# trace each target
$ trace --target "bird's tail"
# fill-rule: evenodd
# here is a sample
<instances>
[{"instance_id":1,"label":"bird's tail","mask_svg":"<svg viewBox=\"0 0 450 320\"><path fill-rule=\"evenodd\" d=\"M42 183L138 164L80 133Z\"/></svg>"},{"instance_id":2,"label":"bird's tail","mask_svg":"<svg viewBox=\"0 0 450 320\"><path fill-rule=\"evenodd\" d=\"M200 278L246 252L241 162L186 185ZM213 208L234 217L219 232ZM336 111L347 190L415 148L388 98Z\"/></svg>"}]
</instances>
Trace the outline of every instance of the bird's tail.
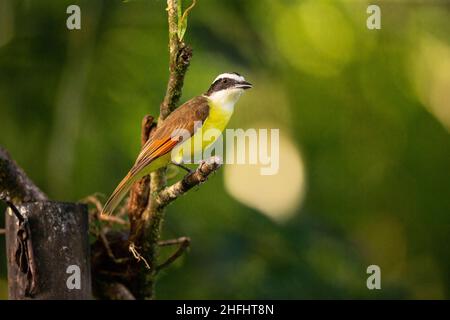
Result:
<instances>
[{"instance_id":1,"label":"bird's tail","mask_svg":"<svg viewBox=\"0 0 450 320\"><path fill-rule=\"evenodd\" d=\"M108 215L112 214L114 210L119 204L123 198L130 189L134 182L139 178L138 174L132 174L130 171L122 180L116 188L110 197L105 204L102 211L101 215Z\"/></svg>"}]
</instances>

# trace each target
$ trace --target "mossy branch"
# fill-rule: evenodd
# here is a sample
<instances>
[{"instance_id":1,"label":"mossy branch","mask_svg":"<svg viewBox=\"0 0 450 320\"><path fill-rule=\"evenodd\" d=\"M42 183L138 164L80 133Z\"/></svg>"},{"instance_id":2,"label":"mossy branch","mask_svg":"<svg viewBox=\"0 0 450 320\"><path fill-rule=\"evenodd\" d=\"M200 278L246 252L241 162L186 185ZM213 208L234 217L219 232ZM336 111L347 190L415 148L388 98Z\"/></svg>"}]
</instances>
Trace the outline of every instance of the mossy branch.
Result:
<instances>
[{"instance_id":1,"label":"mossy branch","mask_svg":"<svg viewBox=\"0 0 450 320\"><path fill-rule=\"evenodd\" d=\"M177 0L168 0L167 3L168 21L169 35L169 79L165 96L160 108L160 121L163 121L176 107L177 103L181 97L185 74L189 66L192 55L192 50L190 46L185 44L183 40L179 38L179 24L183 23L178 18L178 13L180 9ZM186 17L182 16L182 18L188 19Z\"/></svg>"},{"instance_id":2,"label":"mossy branch","mask_svg":"<svg viewBox=\"0 0 450 320\"><path fill-rule=\"evenodd\" d=\"M157 204L161 208L163 208L187 192L194 187L203 183L207 180L208 176L217 170L221 165L220 159L216 157L213 157L205 161L202 161L196 170L189 174L184 177L183 179L168 187L167 187L160 191L155 199Z\"/></svg>"},{"instance_id":3,"label":"mossy branch","mask_svg":"<svg viewBox=\"0 0 450 320\"><path fill-rule=\"evenodd\" d=\"M148 262L148 266L141 268L141 278L142 284L139 296L150 299L154 297L154 287L158 266L157 260L161 229L165 211L163 206L160 206L158 201L159 193L166 188L166 168L162 168L151 174L150 178L146 177L136 183L132 190L128 207L131 227L129 241L134 250L140 250L139 254ZM169 77L165 96L160 106L160 114L157 125L161 125L164 120L176 107L182 94L184 79L192 57L192 49L179 37L180 23L179 15L185 19L195 3L186 10L185 15L181 15L181 0L167 0L169 44ZM154 127L153 119L147 118L143 120L142 131L142 145L151 137L151 131Z\"/></svg>"}]
</instances>

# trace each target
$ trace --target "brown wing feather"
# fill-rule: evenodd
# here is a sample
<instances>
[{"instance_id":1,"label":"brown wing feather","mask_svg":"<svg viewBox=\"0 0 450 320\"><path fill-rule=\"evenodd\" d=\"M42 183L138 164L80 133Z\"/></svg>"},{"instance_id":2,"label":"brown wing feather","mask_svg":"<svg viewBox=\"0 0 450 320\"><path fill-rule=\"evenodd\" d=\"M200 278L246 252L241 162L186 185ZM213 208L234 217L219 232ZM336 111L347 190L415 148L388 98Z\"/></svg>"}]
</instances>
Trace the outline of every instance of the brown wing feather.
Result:
<instances>
[{"instance_id":1,"label":"brown wing feather","mask_svg":"<svg viewBox=\"0 0 450 320\"><path fill-rule=\"evenodd\" d=\"M171 151L180 141L176 135L172 138L172 134L176 134L176 130L184 129L188 131L191 137L195 132L195 122L198 121L202 123L205 121L209 114L209 107L207 97L199 96L188 101L171 113L155 131L151 137L143 147L131 171L134 173L139 171L154 160Z\"/></svg>"}]
</instances>

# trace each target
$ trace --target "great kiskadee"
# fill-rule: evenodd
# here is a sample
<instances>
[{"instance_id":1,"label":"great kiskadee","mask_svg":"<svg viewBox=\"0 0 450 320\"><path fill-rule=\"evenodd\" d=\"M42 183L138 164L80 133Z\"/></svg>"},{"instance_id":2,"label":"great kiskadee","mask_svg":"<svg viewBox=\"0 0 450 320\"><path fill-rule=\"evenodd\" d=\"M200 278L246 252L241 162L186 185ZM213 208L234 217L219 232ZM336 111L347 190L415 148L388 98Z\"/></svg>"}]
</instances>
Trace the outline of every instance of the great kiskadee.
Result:
<instances>
[{"instance_id":1,"label":"great kiskadee","mask_svg":"<svg viewBox=\"0 0 450 320\"><path fill-rule=\"evenodd\" d=\"M171 151L180 144L191 143L197 130L201 127L203 133L210 129L214 129L222 132L228 123L233 113L235 104L237 102L244 90L251 88L253 86L237 73L222 73L213 82L207 92L188 101L179 107L174 111L159 125L150 138L143 147L134 165L129 172L116 188L106 203L101 214L111 214L116 207L129 190L134 182L154 171L171 163ZM182 141L176 137L176 132L184 129L184 132L189 132L190 137ZM208 143L202 143L202 148L204 148L212 142L208 140Z\"/></svg>"}]
</instances>

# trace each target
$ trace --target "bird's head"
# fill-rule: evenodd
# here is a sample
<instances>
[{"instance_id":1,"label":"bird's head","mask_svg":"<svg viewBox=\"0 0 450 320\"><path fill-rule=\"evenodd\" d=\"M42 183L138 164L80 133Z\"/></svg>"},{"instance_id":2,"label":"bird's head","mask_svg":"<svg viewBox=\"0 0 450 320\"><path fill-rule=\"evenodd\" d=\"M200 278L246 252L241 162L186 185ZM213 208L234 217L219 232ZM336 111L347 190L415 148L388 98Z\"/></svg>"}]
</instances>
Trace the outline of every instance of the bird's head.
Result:
<instances>
[{"instance_id":1,"label":"bird's head","mask_svg":"<svg viewBox=\"0 0 450 320\"><path fill-rule=\"evenodd\" d=\"M208 90L205 94L208 98L214 101L220 101L224 103L232 102L236 102L244 90L252 88L252 84L246 81L244 77L237 73L233 72L234 73L223 73L216 77Z\"/></svg>"}]
</instances>

